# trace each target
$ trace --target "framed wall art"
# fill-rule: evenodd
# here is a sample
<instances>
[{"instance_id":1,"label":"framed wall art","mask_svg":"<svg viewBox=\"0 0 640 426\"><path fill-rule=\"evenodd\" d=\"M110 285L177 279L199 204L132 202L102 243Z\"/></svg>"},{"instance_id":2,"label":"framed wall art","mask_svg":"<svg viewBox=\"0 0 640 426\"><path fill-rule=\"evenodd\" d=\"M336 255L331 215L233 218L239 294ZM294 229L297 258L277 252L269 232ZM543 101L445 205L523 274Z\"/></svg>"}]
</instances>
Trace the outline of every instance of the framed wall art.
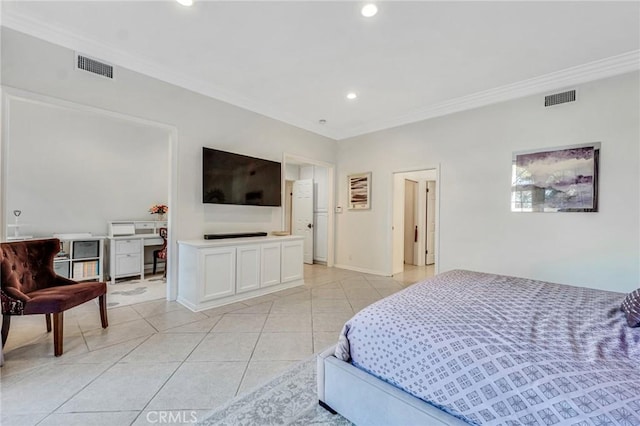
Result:
<instances>
[{"instance_id":1,"label":"framed wall art","mask_svg":"<svg viewBox=\"0 0 640 426\"><path fill-rule=\"evenodd\" d=\"M511 199L511 211L516 212L598 212L598 183L600 142L524 152L513 153Z\"/></svg>"},{"instance_id":2,"label":"framed wall art","mask_svg":"<svg viewBox=\"0 0 640 426\"><path fill-rule=\"evenodd\" d=\"M354 174L348 176L348 209L353 210L361 210L370 209L371 185L371 172Z\"/></svg>"}]
</instances>

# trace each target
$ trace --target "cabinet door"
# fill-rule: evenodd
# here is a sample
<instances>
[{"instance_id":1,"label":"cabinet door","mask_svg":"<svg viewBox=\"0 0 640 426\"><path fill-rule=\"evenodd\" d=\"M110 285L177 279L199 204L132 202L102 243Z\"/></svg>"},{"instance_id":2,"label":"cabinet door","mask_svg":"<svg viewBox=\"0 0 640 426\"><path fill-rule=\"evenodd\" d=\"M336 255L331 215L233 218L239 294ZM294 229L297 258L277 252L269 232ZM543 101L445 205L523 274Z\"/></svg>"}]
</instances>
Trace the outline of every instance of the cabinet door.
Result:
<instances>
[{"instance_id":1,"label":"cabinet door","mask_svg":"<svg viewBox=\"0 0 640 426\"><path fill-rule=\"evenodd\" d=\"M122 255L116 255L116 267L115 273L116 277L130 275L136 275L141 273L141 258L140 254L126 254Z\"/></svg>"},{"instance_id":2,"label":"cabinet door","mask_svg":"<svg viewBox=\"0 0 640 426\"><path fill-rule=\"evenodd\" d=\"M236 257L237 255L236 278L236 293L244 292L257 289L260 287L260 258L261 250L259 245L237 246Z\"/></svg>"},{"instance_id":3,"label":"cabinet door","mask_svg":"<svg viewBox=\"0 0 640 426\"><path fill-rule=\"evenodd\" d=\"M226 247L222 248L212 248L200 250L199 269L203 275L201 278L200 295L200 301L207 301L235 294L236 252L236 247Z\"/></svg>"},{"instance_id":4,"label":"cabinet door","mask_svg":"<svg viewBox=\"0 0 640 426\"><path fill-rule=\"evenodd\" d=\"M140 253L141 249L141 243L140 239L133 239L131 240L116 240L115 244L115 248L116 254Z\"/></svg>"},{"instance_id":5,"label":"cabinet door","mask_svg":"<svg viewBox=\"0 0 640 426\"><path fill-rule=\"evenodd\" d=\"M278 243L261 244L261 287L264 287L281 283L280 282L281 243Z\"/></svg>"},{"instance_id":6,"label":"cabinet door","mask_svg":"<svg viewBox=\"0 0 640 426\"><path fill-rule=\"evenodd\" d=\"M287 241L282 243L282 283L302 279L303 279L303 240L297 240L295 241Z\"/></svg>"}]
</instances>

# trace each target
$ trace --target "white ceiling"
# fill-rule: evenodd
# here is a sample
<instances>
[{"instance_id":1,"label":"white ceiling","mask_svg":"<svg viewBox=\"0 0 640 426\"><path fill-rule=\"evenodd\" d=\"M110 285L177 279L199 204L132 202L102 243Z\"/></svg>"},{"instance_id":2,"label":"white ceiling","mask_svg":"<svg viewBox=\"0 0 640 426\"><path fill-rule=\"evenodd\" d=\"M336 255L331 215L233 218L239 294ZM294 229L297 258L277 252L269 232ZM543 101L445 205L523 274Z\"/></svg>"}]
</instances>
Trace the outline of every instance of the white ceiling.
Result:
<instances>
[{"instance_id":1,"label":"white ceiling","mask_svg":"<svg viewBox=\"0 0 640 426\"><path fill-rule=\"evenodd\" d=\"M269 2L229 1L219 2L196 0L190 9L171 1L140 1L2 2L2 24L101 59L231 103L335 139L344 138L517 97L564 88L571 85L640 68L640 2L418 2L390 1L378 2L379 14L367 20L358 13L363 2L295 1ZM360 94L354 102L345 99L348 90Z\"/></svg>"}]
</instances>

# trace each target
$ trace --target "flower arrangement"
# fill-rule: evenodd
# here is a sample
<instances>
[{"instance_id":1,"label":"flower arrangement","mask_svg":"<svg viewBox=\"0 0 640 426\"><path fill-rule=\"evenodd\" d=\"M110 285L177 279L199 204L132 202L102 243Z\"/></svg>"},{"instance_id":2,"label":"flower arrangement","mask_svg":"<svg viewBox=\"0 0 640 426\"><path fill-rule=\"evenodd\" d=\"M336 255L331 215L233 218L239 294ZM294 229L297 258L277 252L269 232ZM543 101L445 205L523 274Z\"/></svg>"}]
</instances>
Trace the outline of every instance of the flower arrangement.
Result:
<instances>
[{"instance_id":1,"label":"flower arrangement","mask_svg":"<svg viewBox=\"0 0 640 426\"><path fill-rule=\"evenodd\" d=\"M167 213L168 211L168 206L163 204L153 204L149 209L150 214L154 214L163 215Z\"/></svg>"}]
</instances>

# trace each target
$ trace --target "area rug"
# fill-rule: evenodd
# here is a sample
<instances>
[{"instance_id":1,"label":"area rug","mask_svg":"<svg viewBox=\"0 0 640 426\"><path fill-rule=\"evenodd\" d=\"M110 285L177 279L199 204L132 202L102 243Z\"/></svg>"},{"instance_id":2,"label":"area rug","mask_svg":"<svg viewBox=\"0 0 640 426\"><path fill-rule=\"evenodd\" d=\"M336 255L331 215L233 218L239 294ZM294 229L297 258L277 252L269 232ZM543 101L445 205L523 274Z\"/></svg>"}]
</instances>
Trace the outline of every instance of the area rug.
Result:
<instances>
[{"instance_id":1,"label":"area rug","mask_svg":"<svg viewBox=\"0 0 640 426\"><path fill-rule=\"evenodd\" d=\"M108 284L107 289L107 307L110 308L120 307L143 302L165 298L166 296L166 281L160 276L155 276L150 278L142 280L138 279L119 281L114 284Z\"/></svg>"},{"instance_id":2,"label":"area rug","mask_svg":"<svg viewBox=\"0 0 640 426\"><path fill-rule=\"evenodd\" d=\"M237 397L207 416L200 424L205 425L233 426L244 425L289 425L304 426L308 425L345 426L353 424L338 414L332 414L318 405L318 399L316 389L316 356L297 364L267 383L255 389Z\"/></svg>"}]
</instances>

